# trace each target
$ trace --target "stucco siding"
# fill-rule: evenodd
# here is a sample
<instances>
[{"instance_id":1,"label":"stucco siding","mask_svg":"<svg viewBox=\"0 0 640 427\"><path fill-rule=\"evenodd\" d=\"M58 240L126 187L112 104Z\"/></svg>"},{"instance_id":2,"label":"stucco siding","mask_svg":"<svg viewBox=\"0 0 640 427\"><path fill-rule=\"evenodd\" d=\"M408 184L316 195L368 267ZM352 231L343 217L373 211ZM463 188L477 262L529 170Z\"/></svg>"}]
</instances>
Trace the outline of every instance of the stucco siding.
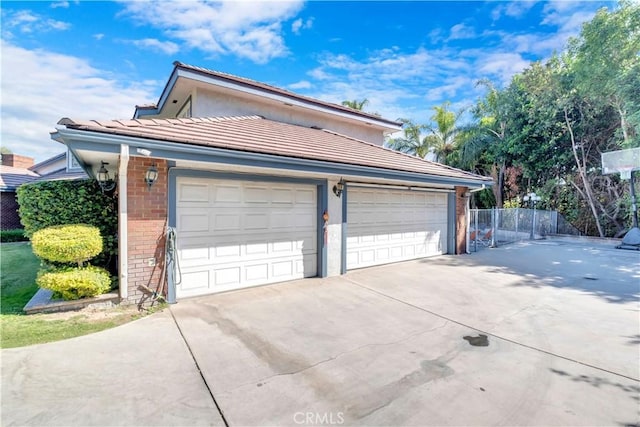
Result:
<instances>
[{"instance_id":1,"label":"stucco siding","mask_svg":"<svg viewBox=\"0 0 640 427\"><path fill-rule=\"evenodd\" d=\"M270 120L308 127L316 127L326 129L368 142L379 145L384 144L384 136L382 132L373 128L369 129L366 125L359 126L340 121L339 118L329 120L314 114L309 110L304 110L300 107L274 104L273 102L258 102L229 95L199 90L191 96L193 117L209 117L258 115Z\"/></svg>"}]
</instances>

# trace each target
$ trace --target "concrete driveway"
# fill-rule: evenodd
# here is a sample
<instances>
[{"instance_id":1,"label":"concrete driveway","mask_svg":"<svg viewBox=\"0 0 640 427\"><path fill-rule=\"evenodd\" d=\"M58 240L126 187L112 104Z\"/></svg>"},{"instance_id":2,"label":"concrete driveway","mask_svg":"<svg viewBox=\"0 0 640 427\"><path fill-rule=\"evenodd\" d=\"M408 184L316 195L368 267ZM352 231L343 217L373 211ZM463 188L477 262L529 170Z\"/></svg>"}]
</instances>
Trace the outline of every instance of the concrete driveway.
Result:
<instances>
[{"instance_id":1,"label":"concrete driveway","mask_svg":"<svg viewBox=\"0 0 640 427\"><path fill-rule=\"evenodd\" d=\"M339 278L306 280L182 301L157 315L105 332L56 343L2 351L2 425L278 425L635 425L640 423L640 253L616 250L610 247L549 241L506 246L460 257L441 257L355 271Z\"/></svg>"}]
</instances>

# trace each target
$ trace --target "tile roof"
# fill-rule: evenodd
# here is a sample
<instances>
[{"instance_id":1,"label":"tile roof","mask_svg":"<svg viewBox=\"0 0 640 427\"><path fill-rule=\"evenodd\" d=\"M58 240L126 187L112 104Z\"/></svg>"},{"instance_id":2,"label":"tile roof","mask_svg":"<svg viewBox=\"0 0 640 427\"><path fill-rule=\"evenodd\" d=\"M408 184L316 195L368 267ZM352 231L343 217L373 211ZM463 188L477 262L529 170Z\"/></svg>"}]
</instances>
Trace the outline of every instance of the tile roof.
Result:
<instances>
[{"instance_id":1,"label":"tile roof","mask_svg":"<svg viewBox=\"0 0 640 427\"><path fill-rule=\"evenodd\" d=\"M39 176L35 173L27 169L4 165L0 165L0 189L4 191L12 191L23 184L32 181Z\"/></svg>"},{"instance_id":2,"label":"tile roof","mask_svg":"<svg viewBox=\"0 0 640 427\"><path fill-rule=\"evenodd\" d=\"M323 129L310 128L268 120L258 116L242 116L238 117L150 119L119 120L102 122L98 121L73 121L69 119L62 119L58 124L70 129L150 139L152 140L282 156L385 169L454 178L486 184L490 184L492 179L405 154Z\"/></svg>"}]
</instances>

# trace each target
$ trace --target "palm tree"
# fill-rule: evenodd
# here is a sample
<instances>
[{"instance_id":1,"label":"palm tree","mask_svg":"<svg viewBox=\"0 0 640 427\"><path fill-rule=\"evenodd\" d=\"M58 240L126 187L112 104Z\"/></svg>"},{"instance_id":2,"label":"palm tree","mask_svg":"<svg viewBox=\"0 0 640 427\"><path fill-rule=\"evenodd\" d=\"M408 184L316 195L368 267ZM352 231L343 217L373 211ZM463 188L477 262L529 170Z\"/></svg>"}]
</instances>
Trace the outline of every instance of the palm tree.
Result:
<instances>
[{"instance_id":1,"label":"palm tree","mask_svg":"<svg viewBox=\"0 0 640 427\"><path fill-rule=\"evenodd\" d=\"M405 153L418 156L418 157L423 158L430 152L430 146L426 143L426 139L421 139L421 133L426 127L415 123L411 120L402 118L397 120L403 123L403 129L404 137L395 138L387 140L387 146L392 149Z\"/></svg>"},{"instance_id":2,"label":"palm tree","mask_svg":"<svg viewBox=\"0 0 640 427\"><path fill-rule=\"evenodd\" d=\"M362 111L365 106L370 102L366 98L361 101L357 100L346 100L342 102L342 105L345 106L350 107L350 108Z\"/></svg>"},{"instance_id":3,"label":"palm tree","mask_svg":"<svg viewBox=\"0 0 640 427\"><path fill-rule=\"evenodd\" d=\"M507 138L507 119L509 108L508 97L504 90L498 90L487 78L477 81L476 86L484 86L487 90L485 97L477 103L473 113L478 122L466 130L464 142L460 148L461 154L461 166L466 169L477 169L480 160L489 164L490 170L481 173L491 173L498 183L492 187L497 207L501 208L503 204L505 174L507 166L505 148L505 142Z\"/></svg>"},{"instance_id":4,"label":"palm tree","mask_svg":"<svg viewBox=\"0 0 640 427\"><path fill-rule=\"evenodd\" d=\"M424 138L424 142L434 154L436 162L447 164L451 155L456 149L461 140L462 134L462 128L457 125L457 123L464 110L454 112L449 110L450 102L446 101L440 106L433 107L434 113L431 117L432 124L426 125L424 127L430 134Z\"/></svg>"}]
</instances>

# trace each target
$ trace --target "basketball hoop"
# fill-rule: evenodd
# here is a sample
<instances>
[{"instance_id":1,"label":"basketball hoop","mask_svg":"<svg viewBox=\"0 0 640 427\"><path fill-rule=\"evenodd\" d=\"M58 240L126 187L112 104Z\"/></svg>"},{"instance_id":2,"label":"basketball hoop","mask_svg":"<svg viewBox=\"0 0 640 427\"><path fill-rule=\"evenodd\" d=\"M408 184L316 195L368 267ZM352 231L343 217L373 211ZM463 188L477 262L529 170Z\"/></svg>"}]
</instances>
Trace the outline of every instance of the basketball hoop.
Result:
<instances>
[{"instance_id":1,"label":"basketball hoop","mask_svg":"<svg viewBox=\"0 0 640 427\"><path fill-rule=\"evenodd\" d=\"M633 171L640 171L640 148L629 149L614 151L601 154L602 166L602 174L608 174L619 173L621 180L630 180L631 209L631 213L633 221L633 226L626 234L623 239L621 244L615 247L621 249L629 249L640 250L640 228L638 228L638 211L637 207L633 176Z\"/></svg>"}]
</instances>

